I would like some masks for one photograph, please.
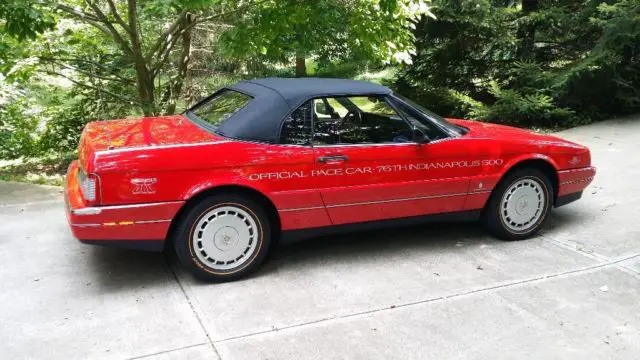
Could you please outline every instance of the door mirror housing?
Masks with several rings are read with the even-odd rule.
[[[412,131],[413,135],[413,139],[416,143],[421,144],[425,144],[430,142],[430,141],[429,137],[425,134],[418,128],[415,126],[413,126]]]

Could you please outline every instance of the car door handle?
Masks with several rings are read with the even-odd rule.
[[[321,163],[334,162],[332,161],[341,162],[346,161],[348,160],[348,156],[342,155],[338,155],[334,156],[323,156],[318,158],[318,162]]]

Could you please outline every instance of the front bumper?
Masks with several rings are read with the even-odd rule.
[[[558,172],[559,183],[558,186],[558,192],[555,206],[558,207],[580,199],[581,196],[584,190],[594,179],[596,172],[596,167],[585,167],[581,168],[568,170],[562,170]]]
[[[185,202],[179,201],[120,205],[110,206],[87,206],[82,196],[77,178],[78,170],[78,164],[75,160],[69,167],[65,184],[65,199],[67,219],[74,237],[85,243],[150,250],[162,250],[172,220]]]

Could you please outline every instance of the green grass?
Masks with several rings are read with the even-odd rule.
[[[394,79],[399,68],[393,67],[388,67],[381,70],[376,71],[364,72],[359,74],[354,77],[354,79],[359,80],[369,81],[375,83],[384,85],[384,84],[388,83]]]
[[[74,153],[70,153],[39,158],[25,159],[21,160],[0,162],[0,180],[22,182],[45,185],[62,186],[68,165],[77,157]]]

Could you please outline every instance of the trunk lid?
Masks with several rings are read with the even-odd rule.
[[[131,119],[125,119],[91,122],[86,125],[81,136],[79,146],[79,158],[81,166],[89,173],[93,170],[93,162],[96,152],[111,150],[165,146],[209,142],[221,139],[221,137],[208,132],[191,122],[182,115],[146,117]]]

